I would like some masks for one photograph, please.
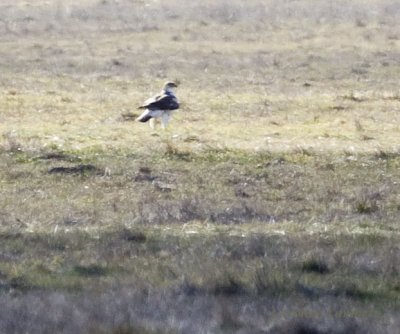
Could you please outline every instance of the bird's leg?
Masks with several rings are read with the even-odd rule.
[[[152,117],[149,121],[149,125],[152,130],[156,129],[155,128],[155,119],[153,118]]]
[[[170,116],[170,112],[168,111],[167,111],[163,113],[161,119],[161,124],[163,129],[165,129],[167,127],[169,120]]]

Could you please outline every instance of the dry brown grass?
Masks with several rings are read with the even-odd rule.
[[[173,0],[166,4],[155,1],[6,1],[0,4],[0,309],[0,332],[139,333],[396,333],[399,326],[399,173],[400,159],[398,67],[400,6],[393,0],[349,1],[238,1],[206,1],[201,3]],[[180,80],[178,94],[183,106],[175,115],[168,130],[152,132],[146,125],[131,122],[137,105],[157,90],[166,79]]]

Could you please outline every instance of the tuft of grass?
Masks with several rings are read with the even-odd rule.
[[[165,156],[171,159],[175,159],[179,160],[188,161],[192,160],[192,152],[188,149],[182,149],[177,146],[172,142],[168,140],[168,141],[165,142]]]
[[[264,268],[257,270],[255,274],[255,290],[257,294],[265,294],[269,296],[285,296],[289,294],[294,292],[294,283],[286,273],[276,269],[272,270],[264,267]]]
[[[231,276],[227,276],[222,282],[217,282],[212,292],[215,295],[233,296],[243,294],[245,291],[244,285],[239,281],[235,278]]]
[[[80,165],[69,167],[63,167],[65,166],[57,167],[53,167],[47,172],[50,174],[75,174],[86,175],[90,173],[97,173],[104,174],[104,171],[99,170],[97,167],[91,164],[78,164]]]
[[[358,202],[357,202],[355,206],[356,208],[356,212],[362,214],[370,214],[375,212],[379,209],[376,203],[367,200],[363,200]]]
[[[324,261],[317,259],[309,259],[305,261],[304,261],[301,267],[301,270],[305,272],[315,273],[320,274],[328,274],[330,271],[329,267]]]
[[[91,264],[89,265],[78,265],[73,268],[73,272],[81,276],[103,276],[107,275],[108,271],[107,268],[101,265],[95,264]]]

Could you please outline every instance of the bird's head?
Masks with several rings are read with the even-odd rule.
[[[176,89],[177,85],[177,84],[171,81],[169,81],[165,83],[163,87],[163,90],[168,92],[172,92],[175,87]]]

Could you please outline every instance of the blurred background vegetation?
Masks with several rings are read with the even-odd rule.
[[[19,1],[3,0],[0,5],[0,312],[0,333],[397,333],[400,323],[399,249],[400,184],[400,93],[398,89],[400,41],[400,4],[395,0],[345,1],[288,0],[284,1],[153,1],[115,0]],[[133,121],[137,105],[156,92],[167,79],[181,82],[177,92],[182,105],[166,131],[154,131]]]

